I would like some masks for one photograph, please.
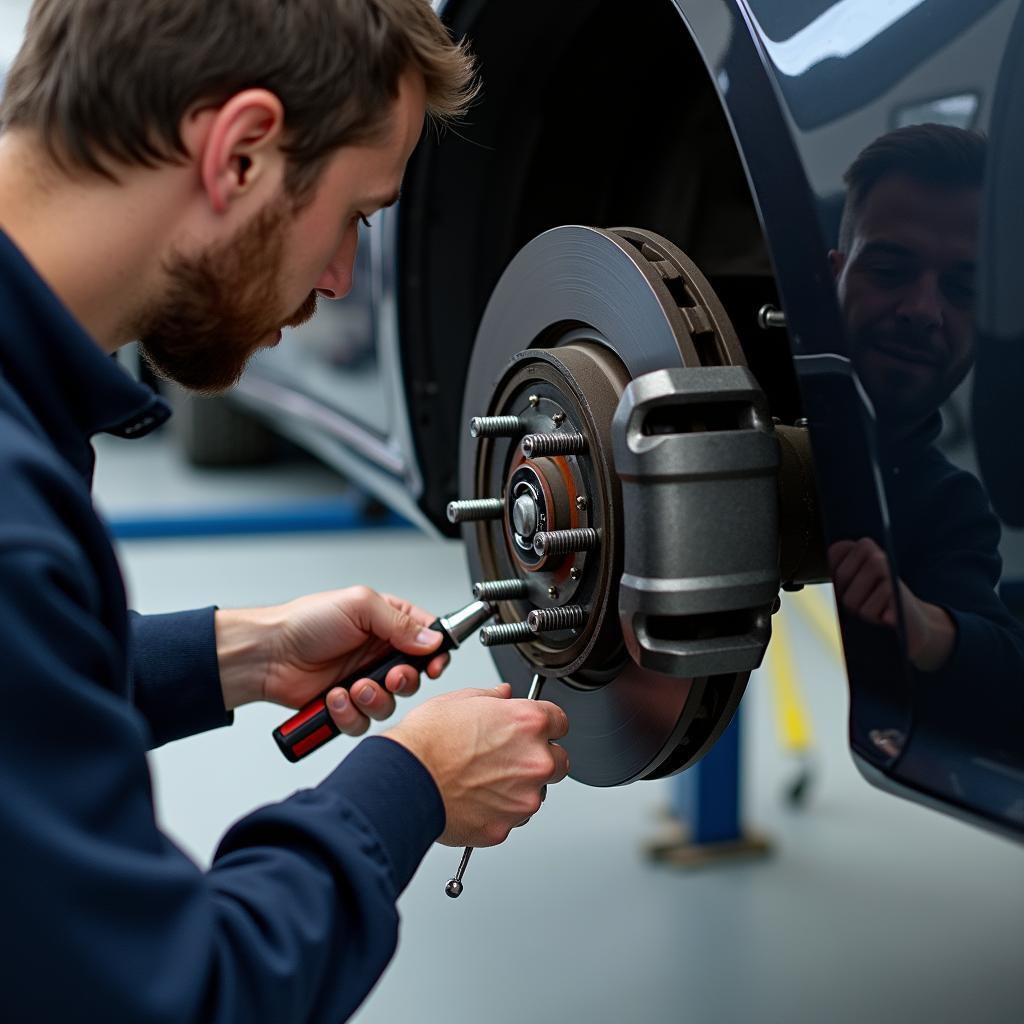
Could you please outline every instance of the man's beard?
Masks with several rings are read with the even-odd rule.
[[[134,331],[145,359],[158,375],[199,393],[212,394],[223,392],[238,382],[253,354],[283,327],[297,327],[311,319],[316,310],[317,295],[314,291],[290,317],[282,315],[279,283],[283,261],[284,228],[293,206],[285,199],[269,206],[227,241],[190,258],[175,253],[165,265],[168,286],[160,301],[140,317]]]

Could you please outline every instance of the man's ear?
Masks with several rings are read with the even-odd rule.
[[[838,280],[841,275],[846,263],[846,254],[834,249],[828,251],[828,257],[834,278]]]
[[[285,115],[282,103],[273,93],[263,89],[250,89],[237,94],[219,108],[199,108],[187,115],[181,132],[185,146],[198,162],[201,181],[213,211],[218,214],[226,213],[233,202],[251,193],[257,185],[280,166],[283,158],[279,146],[284,130]]]

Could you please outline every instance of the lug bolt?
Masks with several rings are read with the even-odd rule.
[[[526,597],[528,590],[526,582],[521,579],[514,578],[510,579],[476,582],[473,586],[473,596],[478,600],[491,601],[511,600]]]
[[[600,536],[597,530],[590,528],[584,528],[547,532],[540,532],[535,535],[534,542],[534,551],[541,556],[556,556],[569,554],[574,552],[591,551],[600,544]]]
[[[575,567],[570,568],[569,576],[572,581],[578,581],[581,574],[579,568]]]
[[[501,499],[487,498],[488,499],[463,500],[450,502],[447,507],[447,519],[453,524],[468,522],[490,520],[501,518],[504,510],[504,503]]]
[[[475,417],[470,420],[470,433],[473,438],[502,437],[514,437],[523,433],[524,427],[517,415],[500,416]]]
[[[548,433],[528,434],[522,439],[521,446],[524,457],[531,458],[546,456],[575,455],[584,453],[588,447],[585,435],[573,432],[564,433]]]
[[[588,502],[586,497],[580,494],[576,499],[575,503],[577,510],[582,511],[586,511],[588,507]]]
[[[548,596],[551,600],[555,600],[558,598],[559,594],[558,588],[555,586],[550,586],[547,591]]]
[[[525,622],[507,623],[483,627],[479,634],[481,644],[486,647],[516,644],[531,641],[535,638],[535,634],[526,621]]]
[[[585,625],[587,618],[586,610],[582,607],[577,605],[569,605],[558,608],[548,609],[535,609],[529,613],[527,621],[529,629],[538,634],[570,629],[578,629]]]
[[[553,422],[556,427],[561,426],[564,422],[566,418],[566,414],[560,411],[555,413],[552,417]]]
[[[530,395],[528,398],[528,403],[532,408],[536,408],[539,406],[540,400],[539,396],[535,395]]]

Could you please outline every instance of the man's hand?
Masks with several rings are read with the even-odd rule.
[[[834,543],[829,549],[829,558],[838,600],[844,608],[869,623],[897,628],[898,618],[895,588],[887,554],[871,538],[863,538],[857,541],[847,540]],[[897,580],[907,639],[907,655],[916,668],[925,672],[937,670],[945,665],[951,655],[956,638],[956,625],[943,608],[918,599],[901,580]]]
[[[565,713],[552,702],[512,699],[508,683],[491,690],[471,689],[438,696],[417,707],[385,735],[409,749],[428,769],[442,794],[447,818],[446,829],[439,842],[451,846],[493,846],[505,841],[512,828],[523,823],[539,810],[546,785],[562,781],[570,771],[566,750],[552,741],[567,735],[568,723]]]
[[[337,681],[377,660],[392,647],[411,655],[425,655],[438,646],[442,635],[427,628],[437,617],[398,598],[377,593],[363,586],[304,597],[278,607],[216,612],[217,649],[226,708],[230,710],[256,700],[265,700],[298,709]],[[387,676],[384,689],[367,679],[354,684],[350,693],[339,687],[327,694],[328,710],[341,731],[353,737],[363,734],[372,720],[384,720],[395,711],[395,694],[409,696],[419,689],[419,672],[408,666],[397,666]],[[440,655],[428,664],[427,676],[437,678],[448,663],[448,655]]]

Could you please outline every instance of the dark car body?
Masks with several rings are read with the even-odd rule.
[[[905,494],[892,486],[880,462],[876,424],[849,362],[828,250],[835,248],[847,167],[874,138],[903,125],[938,121],[987,133],[990,153],[977,260],[976,371],[943,407],[943,427],[929,447],[963,486],[978,488],[977,518],[1003,524],[992,580],[979,596],[952,570],[941,602],[957,609],[961,595],[996,633],[989,655],[929,676],[908,664],[902,631],[879,632],[841,614],[851,695],[850,745],[859,767],[871,781],[1015,837],[1024,837],[1024,671],[1019,670],[1016,580],[1024,580],[1024,545],[1012,528],[1024,523],[1019,416],[1014,416],[1024,382],[1024,317],[1017,252],[1024,214],[1018,193],[1024,167],[1024,74],[1024,14],[1019,0],[661,0],[619,0],[451,0],[441,12],[456,34],[469,36],[481,61],[485,89],[467,124],[442,139],[427,137],[410,165],[400,206],[377,217],[365,237],[354,294],[254,363],[235,396],[417,522],[450,533],[443,508],[455,495],[464,383],[479,321],[495,283],[514,254],[538,233],[560,224],[636,225],[672,239],[702,268],[731,314],[752,368],[782,419],[808,418],[828,539],[871,537],[888,553],[895,578],[911,558],[905,548],[926,537],[928,548],[913,555],[931,568],[964,541],[964,508],[924,494],[931,478]],[[785,311],[788,330],[765,332],[756,324],[756,309],[774,301]]]

